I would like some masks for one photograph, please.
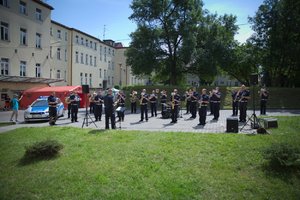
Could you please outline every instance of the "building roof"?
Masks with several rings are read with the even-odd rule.
[[[43,2],[44,1],[38,0],[31,0],[51,10],[54,10],[54,8],[48,4]]]
[[[51,83],[60,82],[64,80],[62,79],[57,79],[45,78],[29,77],[12,76],[5,76],[1,75],[0,78],[0,82],[16,82],[33,83],[44,83],[48,84]]]

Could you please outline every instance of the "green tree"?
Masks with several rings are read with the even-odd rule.
[[[196,38],[194,33],[197,29],[197,24],[200,20],[202,16],[202,8],[203,4],[201,0],[187,0],[183,1],[179,0],[163,0],[159,1],[155,0],[133,0],[130,6],[134,13],[129,18],[137,23],[138,29],[131,34],[132,41],[126,53],[127,57],[127,63],[132,66],[133,73],[139,75],[150,75],[153,71],[161,79],[172,85],[177,85],[184,78],[185,72],[185,67],[190,61],[196,45]]]
[[[265,0],[256,13],[254,17],[248,19],[252,24],[252,28],[255,32],[251,39],[251,42],[256,45],[259,49],[261,57],[261,62],[266,78],[266,84],[272,86],[300,86],[300,79],[299,81],[300,72],[300,1],[290,0]]]

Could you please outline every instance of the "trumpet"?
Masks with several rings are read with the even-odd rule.
[[[141,95],[140,104],[142,104],[144,97],[145,93],[142,92]]]

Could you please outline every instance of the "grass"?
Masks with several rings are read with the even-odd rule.
[[[0,122],[0,127],[8,126],[13,125],[16,123],[14,122]]]
[[[280,173],[269,171],[265,161],[262,157],[262,150],[274,143],[286,142],[291,145],[300,146],[299,123],[300,117],[279,117],[279,128],[271,130],[271,135],[213,134],[157,132],[119,131],[106,131],[65,127],[29,128],[23,128],[8,132],[0,135],[0,199],[155,199],[300,199],[300,172],[290,173]],[[46,160],[34,160],[30,162],[21,162],[25,151],[24,147],[45,139],[54,139],[65,145],[60,155],[54,159]]]

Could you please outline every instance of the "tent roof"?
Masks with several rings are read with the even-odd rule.
[[[39,87],[31,88],[27,90],[24,91],[23,94],[27,93],[42,92],[54,92],[52,91],[59,92],[69,92],[78,90],[81,91],[82,89],[82,87],[80,86],[55,86],[53,87]]]

